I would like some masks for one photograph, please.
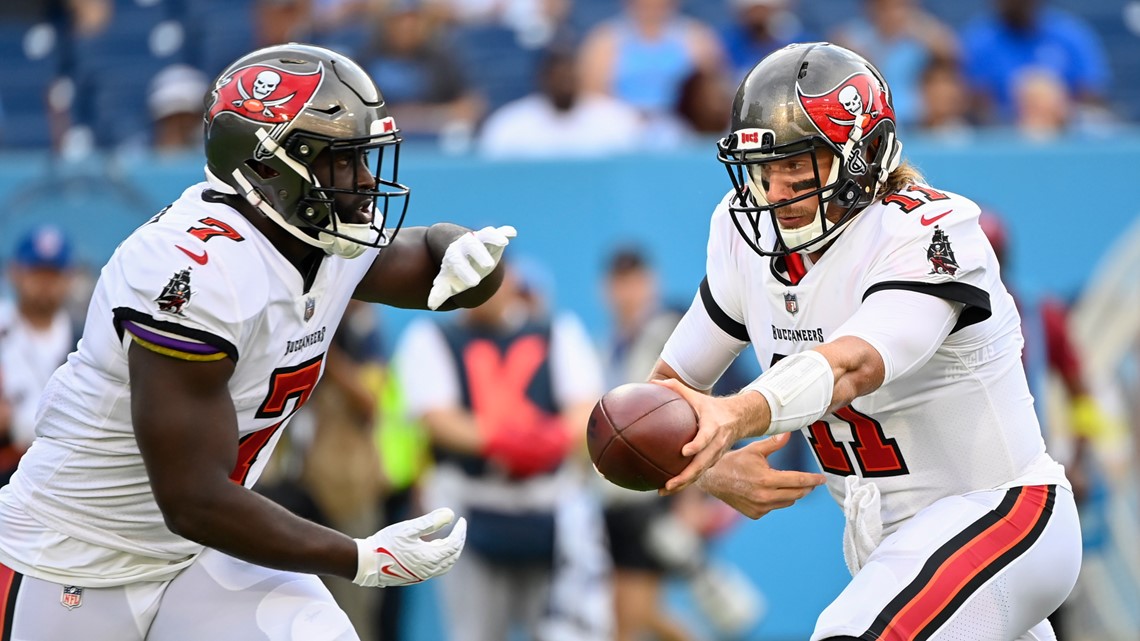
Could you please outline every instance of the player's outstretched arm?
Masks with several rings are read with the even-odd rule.
[[[786,432],[802,428],[827,412],[849,404],[854,398],[871,392],[882,384],[884,368],[883,359],[877,350],[861,338],[845,336],[812,350],[788,357],[767,371],[740,393],[725,397],[711,397],[684,386],[672,376],[667,364],[661,363],[656,373],[667,378],[661,382],[681,393],[699,416],[699,429],[693,440],[682,448],[682,455],[694,457],[685,469],[666,484],[665,491],[669,493],[680,491],[693,483],[717,463],[733,444],[744,438]]]
[[[299,517],[230,479],[239,459],[237,419],[227,385],[235,366],[229,358],[210,362],[190,362],[162,355],[133,343],[129,351],[132,422],[154,495],[171,532],[254,564],[289,571],[342,576],[368,586],[415,583],[447,571],[459,557],[465,539],[466,525],[460,518],[450,536],[426,542],[420,538],[451,523],[455,517],[448,509],[387,527],[371,537],[357,540]]]
[[[784,446],[789,438],[786,434],[752,443],[738,450],[726,451],[739,439],[751,435],[749,430],[765,428],[769,420],[763,400],[741,395],[717,398],[684,386],[673,368],[663,361],[658,361],[650,380],[658,381],[683,394],[700,418],[701,429],[708,430],[708,445],[700,450],[688,468],[670,482],[662,492],[669,495],[692,483],[683,475],[695,473],[700,487],[749,518],[756,519],[773,510],[788,507],[826,481],[822,475],[772,468],[767,461],[768,456]],[[685,447],[695,447],[692,442]]]
[[[504,249],[516,232],[511,227],[487,228],[475,231],[449,223],[438,223],[428,227],[414,227],[401,230],[392,244],[382,250],[356,290],[355,298],[410,309],[437,309],[441,311],[481,305],[498,289],[503,277],[503,269],[500,259]]]

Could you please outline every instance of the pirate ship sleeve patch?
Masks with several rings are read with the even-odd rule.
[[[113,310],[113,322],[119,336],[147,349],[173,357],[192,361],[215,360],[227,357],[237,360],[240,346],[246,342],[256,323],[251,323],[259,308],[258,292],[266,291],[260,280],[262,273],[255,265],[235,261],[220,250],[195,247],[188,252],[183,224],[170,231],[154,225],[128,239],[108,264],[104,276],[108,291],[107,307]],[[209,251],[208,258],[197,260],[205,251]]]
[[[889,281],[909,281],[931,283],[961,282],[989,291],[988,285],[997,272],[988,243],[978,223],[978,207],[960,196],[945,196],[945,200],[933,202],[909,211],[893,205],[887,206],[883,214],[883,232],[875,239],[879,246],[870,249],[870,258],[863,280],[864,291],[877,283]]]
[[[892,201],[884,215],[884,228],[890,232],[878,237],[881,243],[863,276],[863,299],[876,291],[887,289],[901,289],[920,292],[964,305],[953,332],[985,320],[991,316],[991,294],[1001,291],[1000,274],[987,240],[978,223],[979,208],[972,202],[960,196],[938,192],[924,186],[919,194],[937,194],[939,198],[929,197],[930,201],[909,209]]]

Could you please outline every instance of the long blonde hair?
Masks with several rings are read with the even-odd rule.
[[[924,183],[925,179],[921,172],[914,166],[907,161],[903,160],[888,176],[886,182],[879,195],[884,196],[899,192],[910,184]]]

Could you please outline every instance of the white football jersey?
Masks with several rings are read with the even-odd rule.
[[[945,496],[1026,484],[1067,484],[1061,467],[1047,456],[1021,361],[1023,341],[1016,306],[1000,280],[997,261],[978,223],[979,208],[966,198],[917,184],[864,209],[813,266],[804,266],[802,256],[771,258],[759,256],[744,243],[728,211],[730,193],[714,212],[709,239],[705,306],[716,323],[730,335],[751,340],[762,367],[827,342],[870,294],[887,288],[922,292],[964,305],[957,324],[929,361],[802,430],[827,478],[830,494],[843,505],[847,475],[879,486],[884,536],[924,507]],[[770,216],[763,214],[760,234],[769,247],[775,237]],[[681,362],[677,371],[701,369]]]
[[[0,562],[28,575],[65,584],[98,587],[143,580],[165,580],[192,561],[203,547],[170,532],[154,499],[132,427],[127,353],[132,340],[141,342],[154,351],[189,360],[233,359],[236,364],[229,386],[236,413],[240,441],[238,461],[230,479],[249,487],[257,480],[289,417],[308,399],[324,368],[324,355],[353,292],[377,254],[374,249],[353,260],[328,255],[309,283],[240,213],[206,193],[206,183],[188,188],[175,203],[131,234],[115,251],[96,284],[79,347],[49,381],[37,416],[37,438],[9,486],[0,489]]]
[[[34,420],[41,393],[52,374],[65,360],[67,356],[75,347],[75,329],[67,312],[62,309],[56,313],[49,327],[40,329],[31,326],[18,312],[14,304],[0,304],[0,392],[12,406],[12,423],[10,435],[16,446],[27,448],[34,438]]]

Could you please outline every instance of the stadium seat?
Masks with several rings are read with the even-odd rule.
[[[48,125],[47,98],[48,89],[60,72],[62,56],[58,33],[44,23],[12,22],[0,25],[0,68],[5,69],[0,75],[0,98],[3,102],[4,116],[0,131],[0,147],[7,148],[47,147],[50,143],[50,130]]]
[[[187,30],[187,61],[213,78],[232,61],[255,48],[253,0],[197,0],[188,3],[183,16]]]
[[[465,69],[471,82],[487,100],[489,110],[493,110],[509,101],[523,97],[534,89],[537,64],[540,52],[522,47],[518,42],[513,29],[495,25],[481,25],[457,28],[452,41],[460,53],[460,57],[465,63]]]

